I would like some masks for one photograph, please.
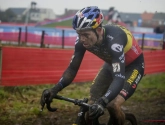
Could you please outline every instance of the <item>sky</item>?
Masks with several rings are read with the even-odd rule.
[[[156,12],[164,12],[165,14],[165,0],[0,0],[0,9],[3,10],[7,9],[11,7],[21,7],[26,8],[30,7],[30,3],[32,2],[36,2],[37,4],[38,5],[35,7],[42,8],[52,9],[53,10],[55,14],[59,15],[64,13],[65,8],[70,9],[74,9],[78,10],[84,8],[82,7],[91,6],[97,6],[101,9],[108,9],[113,6],[117,10],[120,12],[129,12],[138,13],[142,13],[146,11],[155,13]]]

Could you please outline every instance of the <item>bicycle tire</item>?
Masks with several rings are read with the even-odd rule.
[[[125,119],[129,121],[132,125],[137,125],[137,121],[135,116],[133,115],[135,114],[129,113],[125,113]]]

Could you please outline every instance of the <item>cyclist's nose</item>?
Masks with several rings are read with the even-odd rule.
[[[87,39],[83,36],[81,36],[80,39],[81,42],[85,42],[86,40]]]

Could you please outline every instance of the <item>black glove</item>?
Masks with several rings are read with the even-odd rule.
[[[101,98],[97,100],[96,103],[95,103],[92,105],[91,106],[89,109],[89,118],[93,119],[97,118],[102,115],[104,114],[104,109],[106,105],[103,99]]]
[[[60,84],[56,84],[53,88],[49,89],[45,89],[42,93],[42,94],[41,98],[40,103],[42,107],[43,108],[41,109],[42,111],[45,105],[45,102],[47,104],[51,103],[53,98],[57,95],[58,92],[62,90],[62,88]]]

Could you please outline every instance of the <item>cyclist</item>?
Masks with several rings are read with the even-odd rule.
[[[108,21],[107,24],[111,24],[114,23],[122,26],[127,27],[127,26],[121,19],[120,13],[116,10],[114,9],[116,8],[112,7],[109,9],[108,15],[107,18],[108,16],[107,21]]]
[[[43,106],[47,101],[51,102],[53,98],[60,91],[71,83],[75,77],[79,68],[83,58],[86,50],[96,55],[101,59],[105,61],[105,62],[101,68],[93,81],[90,91],[90,96],[89,103],[93,105],[91,107],[89,110],[89,118],[93,118],[98,117],[104,113],[104,107],[108,109],[109,113],[113,115],[117,122],[115,125],[122,125],[124,121],[125,116],[121,109],[121,105],[133,94],[139,82],[143,76],[144,70],[144,60],[142,51],[139,47],[133,36],[129,30],[122,26],[113,24],[104,26],[103,23],[104,18],[103,14],[99,8],[95,6],[89,6],[91,7],[86,7],[82,9],[76,13],[73,19],[73,29],[75,29],[78,35],[75,44],[75,50],[69,65],[67,69],[66,69],[58,83],[53,87],[49,89],[44,90],[41,97],[41,105]],[[45,98],[45,91],[50,92]],[[90,122],[90,119],[87,120]]]
[[[113,23],[117,23],[116,24],[121,22],[121,18],[119,12],[118,11],[113,8],[115,7],[111,7],[109,10],[108,15],[108,22],[109,24]]]

